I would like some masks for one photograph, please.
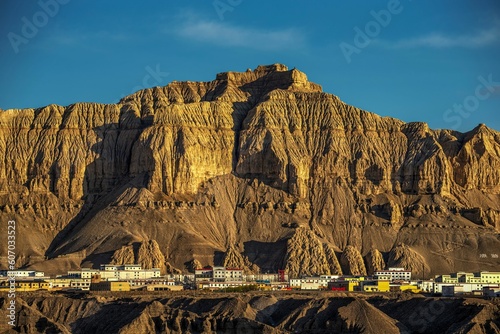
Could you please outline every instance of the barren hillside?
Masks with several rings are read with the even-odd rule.
[[[14,328],[18,333],[117,333],[125,334],[148,333],[362,333],[366,334],[417,333],[498,333],[500,329],[500,310],[498,301],[487,301],[479,299],[452,299],[426,298],[416,295],[373,296],[336,293],[257,293],[235,294],[212,293],[204,294],[168,293],[154,294],[128,293],[116,296],[116,292],[105,294],[93,294],[77,296],[45,293],[34,293],[18,295],[16,317],[18,326]],[[15,332],[2,321],[0,325],[0,332]],[[0,294],[0,312],[4,313],[6,306],[5,299]]]

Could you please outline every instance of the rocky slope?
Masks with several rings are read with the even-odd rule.
[[[166,86],[142,90],[121,100],[118,104],[77,103],[66,107],[51,105],[39,109],[5,110],[0,116],[0,220],[16,219],[17,225],[17,264],[55,273],[72,268],[110,262],[121,263],[132,261],[148,266],[159,266],[165,271],[185,271],[195,265],[222,264],[243,265],[250,271],[273,271],[286,267],[295,275],[346,270],[371,271],[385,264],[409,266],[419,275],[460,270],[500,270],[500,259],[496,255],[500,246],[500,133],[481,124],[466,134],[445,130],[432,130],[424,123],[408,123],[370,113],[345,104],[336,96],[322,92],[321,87],[308,81],[305,73],[278,64],[241,72],[220,73],[212,82],[173,82]],[[6,265],[6,247],[0,247],[1,267]]]
[[[135,293],[118,296],[111,294],[94,294],[78,296],[53,295],[46,293],[17,295],[16,327],[12,328],[1,322],[0,329],[1,333],[134,333],[325,333],[408,333],[498,333],[500,329],[500,306],[497,301],[486,301],[479,299],[444,299],[405,295],[391,296],[344,295],[340,293],[325,293],[293,294],[289,293],[203,294],[194,295],[172,294],[145,294]],[[5,297],[0,296],[0,315],[6,311]]]

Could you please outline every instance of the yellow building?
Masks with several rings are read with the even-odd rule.
[[[387,281],[378,280],[376,281],[364,281],[362,285],[361,290],[365,292],[389,292],[390,290],[390,281],[386,280]]]
[[[409,291],[415,293],[419,293],[420,291],[420,290],[417,285],[405,284],[391,284],[390,287],[390,291],[392,292]]]
[[[183,286],[181,285],[174,285],[156,284],[150,284],[146,286],[146,290],[149,291],[181,291],[183,290]]]
[[[483,271],[485,272],[480,272],[480,282],[483,283],[496,283],[500,284],[500,272],[489,272]]]
[[[71,285],[71,279],[67,278],[51,278],[53,279],[48,279],[47,281],[52,283],[52,289],[58,290],[60,289],[69,288]]]
[[[264,291],[271,290],[272,290],[272,288],[271,284],[259,282],[255,285],[257,285],[257,289],[260,290]]]
[[[52,286],[51,283],[44,281],[39,281],[23,280],[21,281],[16,281],[16,290],[21,292],[26,291],[49,290],[53,287]]]
[[[449,283],[458,283],[458,278],[456,275],[450,274],[452,275],[440,275],[436,276],[436,282]]]
[[[128,282],[120,281],[100,281],[102,282],[91,283],[90,288],[91,291],[130,291],[130,285]]]
[[[364,276],[359,276],[347,277],[345,276],[341,278],[345,281],[353,281],[358,282],[366,280]]]
[[[441,283],[448,283],[452,284],[465,283],[491,283],[495,284],[500,283],[500,272],[493,272],[483,271],[481,272],[472,273],[462,272],[452,273],[448,275],[438,275],[435,277],[435,281]]]

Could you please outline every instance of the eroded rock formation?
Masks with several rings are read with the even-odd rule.
[[[213,264],[217,254],[236,244],[243,260],[267,272],[287,267],[294,274],[340,272],[334,255],[352,244],[357,250],[356,262],[374,248],[385,254],[404,242],[408,258],[420,254],[428,267],[428,274],[458,270],[500,270],[500,261],[493,250],[500,249],[500,134],[482,124],[467,133],[446,130],[432,130],[424,123],[408,123],[364,111],[344,103],[336,96],[322,92],[321,87],[308,81],[304,73],[277,63],[250,71],[221,73],[211,82],[173,82],[166,86],[142,90],[123,99],[118,104],[76,103],[66,107],[54,105],[36,109],[6,110],[0,113],[0,219],[18,221],[17,266],[30,266],[53,274],[80,266],[97,266],[101,263],[131,261],[138,261],[135,246],[143,247],[141,261],[153,255],[151,264],[186,269],[193,258],[204,265]],[[394,262],[419,268],[419,256],[414,262],[394,258]],[[7,253],[3,247],[0,256],[4,267]],[[362,272],[362,259],[355,272]],[[349,262],[351,254],[342,257]]]
[[[403,243],[398,245],[392,249],[389,255],[388,263],[389,267],[397,267],[404,268],[411,271],[414,277],[422,277],[425,273],[429,271],[429,267],[426,263],[425,259],[419,254],[408,246]]]
[[[287,252],[285,260],[286,265],[285,268],[290,277],[298,277],[302,275],[309,275],[330,274],[331,272],[329,262],[322,244],[317,236],[310,230],[302,228],[299,228],[295,230],[293,237],[288,240],[287,248]],[[330,259],[332,256],[331,251],[329,251]],[[331,264],[335,269],[335,262]]]
[[[353,246],[349,245],[344,250],[341,257],[340,262],[342,266],[344,273],[348,275],[365,275],[367,274],[365,265],[361,254],[357,248]]]
[[[367,254],[365,257],[366,266],[367,274],[369,275],[373,275],[376,271],[383,270],[386,268],[385,261],[384,261],[382,253],[376,249],[371,249]]]

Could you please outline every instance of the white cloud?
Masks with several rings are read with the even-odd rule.
[[[67,46],[75,46],[79,45],[83,43],[88,43],[94,41],[117,42],[125,42],[129,40],[131,36],[121,33],[113,33],[106,31],[100,31],[88,33],[83,33],[75,31],[62,31],[61,33],[53,35],[50,39],[55,43]]]
[[[455,36],[452,36],[440,33],[434,33],[414,38],[400,40],[395,42],[379,40],[377,43],[391,48],[416,48],[420,47],[437,48],[477,48],[492,45],[500,41],[500,29],[496,28],[491,29],[479,31],[473,34],[467,34]]]
[[[303,46],[304,40],[303,34],[299,31],[293,28],[273,30],[268,30],[237,26],[215,21],[208,21],[189,19],[179,28],[173,31],[174,33],[184,38],[222,46],[241,47],[264,50],[277,50],[297,48]]]

